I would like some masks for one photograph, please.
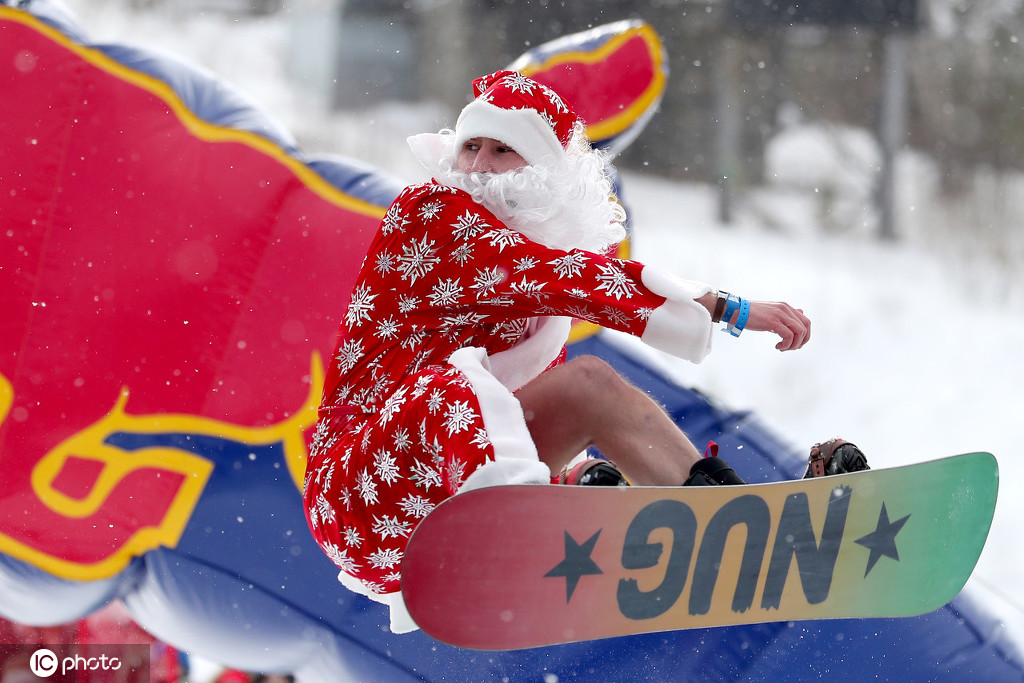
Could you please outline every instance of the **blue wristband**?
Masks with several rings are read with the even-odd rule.
[[[740,299],[740,311],[735,324],[728,324],[727,330],[733,337],[739,337],[741,333],[745,328],[750,312],[750,302],[745,299]],[[726,319],[727,320],[732,316],[727,316]]]
[[[733,315],[741,306],[743,300],[735,294],[728,294],[724,313],[721,319],[724,320],[728,324],[731,320]]]

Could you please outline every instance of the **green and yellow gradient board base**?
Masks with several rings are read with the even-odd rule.
[[[424,631],[442,642],[475,649],[509,650],[659,631],[776,621],[919,615],[940,608],[957,595],[968,579],[986,542],[999,486],[996,459],[988,453],[972,453],[912,465],[816,479],[732,487],[640,487],[502,486],[455,495],[428,515],[413,534],[403,565],[403,593],[411,615]]]

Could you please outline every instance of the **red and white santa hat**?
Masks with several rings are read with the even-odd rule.
[[[515,71],[501,70],[492,74],[478,78],[472,82],[476,98],[462,110],[455,127],[455,150],[459,150],[466,140],[478,137],[493,138],[512,148],[531,165],[541,164],[545,159],[558,160],[564,156],[579,118],[567,102],[550,88]]]

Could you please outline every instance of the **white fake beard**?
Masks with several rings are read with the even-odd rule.
[[[611,197],[611,186],[597,160],[581,163],[564,162],[556,169],[528,166],[519,170],[496,174],[478,173],[468,174],[454,170],[446,171],[436,180],[464,190],[506,224],[531,240],[551,248],[565,250],[580,249],[600,254],[626,237],[623,208]]]

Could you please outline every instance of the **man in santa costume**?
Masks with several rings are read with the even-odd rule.
[[[516,72],[500,71],[473,81],[476,98],[462,110],[454,130],[410,137],[411,150],[432,174],[434,181],[406,188],[388,210],[359,273],[327,373],[324,398],[307,468],[304,495],[310,526],[318,543],[339,568],[343,585],[391,606],[391,628],[395,633],[415,629],[400,598],[400,567],[406,542],[417,523],[444,499],[465,490],[498,484],[549,483],[559,472],[566,483],[618,483],[626,478],[636,485],[707,485],[744,483],[730,467],[716,457],[704,458],[661,408],[597,357],[582,357],[562,363],[572,317],[633,334],[655,348],[698,363],[710,352],[713,326],[721,321],[735,336],[744,330],[775,332],[779,351],[800,349],[809,339],[810,322],[799,309],[780,302],[754,302],[605,253],[625,236],[623,210],[614,199],[605,156],[590,147],[581,120],[556,92]],[[822,448],[815,474],[867,467],[855,445],[831,441]],[[592,445],[609,459],[584,462],[565,474],[567,464]]]

